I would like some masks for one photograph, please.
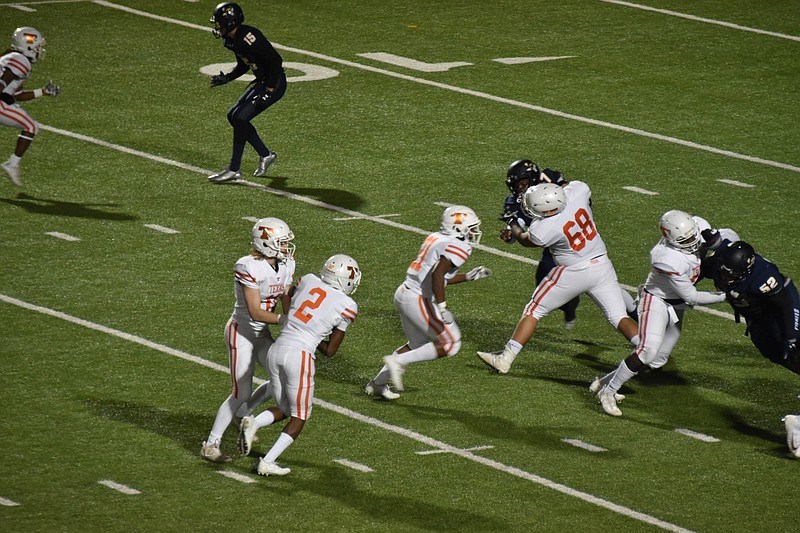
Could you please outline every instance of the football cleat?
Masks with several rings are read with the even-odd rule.
[[[783,418],[785,425],[787,436],[787,444],[791,452],[795,457],[800,458],[800,415],[788,415]]]
[[[402,365],[398,362],[396,353],[383,358],[383,361],[388,368],[390,374],[390,378],[395,388],[399,391],[403,391],[404,389],[402,378],[405,370]]]
[[[9,160],[0,166],[7,175],[12,184],[18,187],[22,187],[23,185],[20,176],[20,169],[19,165],[12,164]]]
[[[208,177],[208,181],[212,183],[222,183],[239,180],[241,177],[241,173],[238,171],[234,171],[226,169],[218,173],[212,175]]]
[[[564,324],[564,328],[569,331],[570,330],[574,329],[574,326],[575,328],[577,322],[577,318],[575,318],[571,320],[565,320]]]
[[[505,349],[494,352],[477,352],[478,357],[486,364],[502,374],[507,374],[510,370],[512,364],[516,356],[508,347],[503,348]]]
[[[274,163],[277,158],[277,154],[275,152],[271,152],[270,154],[264,157],[260,158],[259,163],[257,168],[253,174],[256,178],[264,175],[269,167]]]
[[[250,416],[247,416],[242,419],[238,439],[238,444],[239,450],[244,456],[249,455],[254,441],[255,434],[257,430],[254,417]]]
[[[622,416],[622,412],[617,405],[617,399],[615,394],[608,391],[606,387],[605,387],[596,395],[604,411],[611,416]]]
[[[267,462],[262,458],[259,462],[257,467],[257,471],[258,475],[265,476],[283,476],[288,474],[292,471],[289,468],[281,467],[275,462]]]
[[[599,377],[595,377],[595,378],[592,382],[589,387],[590,392],[597,394],[605,385]],[[614,397],[617,402],[623,401],[627,397],[623,394],[615,393]]]
[[[372,380],[366,385],[364,390],[366,394],[377,397],[381,398],[388,401],[394,400],[400,397],[400,395],[390,389],[389,385],[378,385],[374,383],[374,380]]]
[[[218,441],[213,443],[203,442],[202,444],[200,452],[201,457],[211,462],[218,463],[227,463],[232,461],[231,457],[224,454],[223,453],[220,448],[220,444]]]

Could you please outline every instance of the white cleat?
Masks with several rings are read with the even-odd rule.
[[[477,352],[478,357],[485,363],[501,374],[507,374],[510,370],[512,364],[516,356],[508,347],[503,348],[505,349],[494,352]]]
[[[604,411],[611,416],[622,416],[622,412],[617,405],[617,401],[616,394],[610,392],[605,387],[596,395]]]
[[[564,324],[564,328],[569,331],[570,330],[574,329],[577,323],[577,318],[575,318],[575,319],[567,321],[565,320]]]
[[[599,377],[595,377],[595,378],[592,382],[589,387],[590,392],[596,394],[603,388],[604,384]],[[619,402],[623,401],[627,397],[623,394],[615,393],[614,396],[616,401]]]
[[[220,448],[220,444],[218,441],[213,443],[203,442],[202,444],[200,452],[201,457],[211,462],[218,463],[227,463],[232,461],[231,457],[224,454],[223,453]]]
[[[242,419],[240,427],[240,432],[238,438],[238,445],[240,453],[244,455],[249,455],[254,441],[255,434],[257,430],[254,417],[250,416],[247,416]]]
[[[788,415],[783,418],[787,434],[787,444],[791,452],[795,457],[800,458],[800,415]]]
[[[374,380],[371,380],[364,388],[365,393],[372,396],[379,397],[385,400],[389,401],[394,400],[400,397],[400,395],[390,389],[389,385],[378,385],[374,383]]]
[[[265,476],[284,476],[290,473],[291,471],[289,468],[281,467],[274,462],[267,462],[262,458],[259,462],[257,467],[257,471],[258,475]]]
[[[241,177],[241,172],[227,169],[212,175],[208,177],[208,181],[212,183],[222,183],[239,180]]]
[[[399,391],[403,391],[404,389],[402,378],[405,370],[402,365],[398,362],[396,354],[392,354],[383,358],[383,362],[388,368],[390,374],[390,378],[395,388]]]
[[[253,174],[256,178],[264,175],[269,167],[275,162],[277,158],[277,154],[275,152],[271,152],[270,154],[264,157],[260,158],[258,167]]]
[[[12,164],[9,160],[0,166],[7,175],[12,184],[19,188],[23,186],[20,176],[21,171],[19,165]]]

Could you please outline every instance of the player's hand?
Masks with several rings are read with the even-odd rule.
[[[258,93],[253,97],[251,103],[257,106],[266,106],[269,101],[271,97],[271,93],[266,90],[261,91],[263,92]]]
[[[52,80],[49,80],[47,84],[43,89],[44,95],[52,97],[55,97],[59,95],[61,91],[61,86],[54,84]]]
[[[499,237],[501,240],[507,243],[510,243],[514,241],[514,237],[510,227],[506,227],[505,229],[501,230]]]
[[[8,105],[14,105],[16,101],[16,100],[14,96],[7,93],[0,93],[0,101]]]
[[[721,236],[719,231],[715,229],[705,229],[701,232],[701,236],[704,242],[703,247],[709,250],[716,250],[720,246],[721,242]]]
[[[446,324],[452,324],[454,321],[454,317],[452,313],[449,309],[445,308],[441,309],[440,309],[442,317],[442,321]]]
[[[466,275],[466,279],[469,281],[474,281],[489,277],[493,273],[490,269],[483,266],[479,266],[469,271]]]
[[[211,87],[215,87],[223,85],[230,81],[227,75],[221,71],[218,75],[212,75],[211,80]]]
[[[288,321],[288,315],[284,314],[279,314],[278,317],[278,323],[281,327],[285,326]]]
[[[797,362],[800,357],[800,353],[798,352],[797,341],[796,339],[790,339],[784,342],[784,360],[791,362]]]

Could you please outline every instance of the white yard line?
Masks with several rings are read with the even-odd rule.
[[[273,42],[274,48],[350,67],[458,93],[547,114],[565,119],[615,130],[728,157],[800,173],[800,167],[718,148],[673,137],[559,111],[486,93],[399,73],[380,68],[314,52],[282,45]],[[96,4],[106,7],[123,11],[135,15],[209,32],[211,28],[138,10],[103,0],[93,0]]]
[[[647,11],[655,12],[694,21],[717,25],[738,30],[770,36],[800,42],[800,37],[749,27],[717,20],[705,18],[674,11],[647,6],[618,0],[599,0],[599,1]]]
[[[150,229],[166,234],[178,234],[181,233],[177,230],[159,225],[155,224],[144,224],[144,226]]]
[[[408,429],[397,426],[315,397],[314,404],[349,418],[422,443],[431,448],[439,449],[459,456],[468,460],[551,489],[561,493],[614,512],[673,532],[687,533],[692,531],[593,495],[550,480],[518,468],[506,465],[495,460],[482,457],[473,453]],[[26,302],[0,293],[0,301],[72,323],[159,351],[166,354],[221,372],[228,373],[228,368],[200,357],[183,352],[129,333],[95,323],[58,311]],[[118,491],[122,487],[134,491],[128,487],[107,480],[99,482]],[[260,385],[264,380],[257,378],[253,381]]]
[[[366,465],[348,460],[346,459],[340,458],[338,459],[334,459],[334,462],[352,469],[365,473],[369,473],[374,472],[374,469]]]
[[[59,232],[45,232],[45,234],[53,237],[72,242],[80,241],[81,239],[77,237],[67,234]]]
[[[607,449],[576,439],[566,438],[562,438],[561,441],[576,447],[595,453],[604,452],[608,451]]]
[[[140,491],[125,485],[115,482],[111,480],[102,480],[97,483],[127,495],[135,495],[140,494]]]
[[[683,428],[676,428],[674,431],[677,433],[705,442],[712,443],[721,442],[718,438]]]
[[[437,449],[433,450],[427,450],[414,452],[418,455],[432,455],[437,454],[448,453],[446,450]],[[495,447],[492,445],[482,445],[484,446],[479,446],[464,448],[465,451],[481,451],[491,449]]]
[[[657,195],[660,193],[633,186],[623,186],[622,188],[629,191],[652,196]]]
[[[218,470],[217,473],[226,477],[233,479],[242,483],[249,484],[257,483],[257,480],[243,474],[238,473],[230,470]]]
[[[755,186],[751,184],[746,183],[728,179],[719,179],[716,181],[723,183],[735,186],[746,188],[754,188]]]
[[[0,505],[5,506],[11,507],[21,505],[17,502],[13,501],[12,500],[0,497]]]

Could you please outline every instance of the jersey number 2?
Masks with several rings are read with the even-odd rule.
[[[313,314],[308,313],[304,310],[307,308],[311,310],[318,308],[327,296],[326,291],[318,287],[311,290],[309,294],[317,297],[313,299],[309,298],[302,303],[294,314],[294,316],[306,324],[313,318]]]
[[[565,224],[562,229],[569,242],[572,249],[576,251],[580,251],[585,247],[587,240],[592,240],[597,236],[597,232],[592,220],[588,213],[585,209],[581,208],[576,212],[574,221],[570,221]]]

